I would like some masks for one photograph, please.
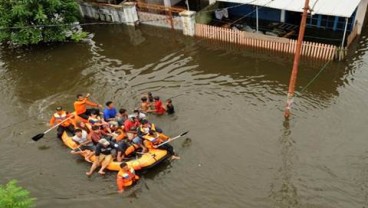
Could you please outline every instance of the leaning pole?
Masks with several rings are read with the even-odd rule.
[[[307,17],[309,9],[309,0],[305,0],[305,4],[303,10],[302,18],[301,21],[300,26],[297,43],[295,52],[294,57],[293,66],[289,84],[288,92],[287,97],[287,101],[285,109],[284,115],[285,119],[290,117],[290,112],[293,101],[295,90],[295,86],[297,78],[298,69],[300,58],[302,46],[302,44],[305,32],[306,24]]]

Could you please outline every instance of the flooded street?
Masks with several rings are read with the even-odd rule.
[[[143,26],[135,29],[119,25],[88,26],[84,29],[95,34],[94,42],[48,46],[19,50],[0,49],[0,112],[2,120],[0,124],[0,184],[15,178],[37,198],[37,207],[215,207],[333,208],[368,207],[368,72],[368,37],[363,34],[356,47],[357,52],[351,54],[345,62],[332,62],[309,87],[304,89],[326,62],[306,60],[301,63],[297,85],[298,95],[292,110],[293,114],[290,122],[284,122],[283,114],[292,63],[292,56],[258,52],[250,49],[226,47],[219,43],[184,37],[179,32]],[[47,123],[57,105],[61,105],[72,112],[76,93],[91,93],[93,100],[100,103],[110,100],[115,101],[117,107],[123,107],[131,110],[138,105],[140,96],[148,90],[164,99],[172,97],[177,112],[174,116],[148,117],[169,135],[175,136],[189,129],[188,139],[178,139],[172,143],[182,160],[163,164],[144,175],[138,184],[121,195],[116,193],[115,173],[110,172],[104,178],[96,174],[89,178],[85,174],[89,167],[81,158],[71,155],[66,147],[56,138],[55,131],[36,143],[31,141],[31,137],[48,129]]]

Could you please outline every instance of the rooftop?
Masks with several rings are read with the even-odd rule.
[[[319,14],[324,15],[344,17],[351,17],[353,13],[359,4],[361,0],[310,0],[310,7],[313,11],[314,14]],[[220,0],[218,1],[254,5],[263,7],[267,7],[276,9],[292,11],[297,12],[301,12],[304,6],[305,0]]]

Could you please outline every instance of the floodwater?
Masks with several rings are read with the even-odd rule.
[[[368,207],[368,70],[368,37],[363,35],[346,61],[329,63],[327,67],[309,87],[304,89],[326,62],[306,60],[301,63],[297,89],[300,93],[296,99],[291,120],[285,123],[283,116],[287,87],[293,58],[288,55],[266,53],[244,48],[228,47],[223,44],[184,37],[178,32],[144,26],[134,29],[119,25],[102,25],[85,28],[95,34],[93,41],[88,43],[52,45],[19,50],[0,49],[0,108],[1,112],[0,135],[0,184],[15,178],[37,198],[37,207],[222,207],[331,208]],[[109,173],[104,178],[96,174],[89,178],[84,175],[90,165],[70,153],[56,137],[53,131],[38,142],[32,142],[31,137],[47,129],[47,122],[58,104],[71,111],[76,93],[91,93],[94,100],[103,103],[108,100],[114,100],[117,106],[132,109],[137,105],[141,94],[150,91],[164,99],[172,97],[177,111],[174,116],[149,117],[169,135],[174,136],[190,129],[188,138],[179,139],[172,143],[182,159],[171,163],[165,163],[145,174],[137,185],[120,195],[116,193],[115,173]]]

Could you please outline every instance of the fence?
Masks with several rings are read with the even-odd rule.
[[[295,53],[297,41],[285,38],[276,37],[259,34],[233,30],[232,29],[224,28],[201,24],[196,24],[196,36],[218,40],[252,47],[259,48],[263,48],[268,50],[289,53]],[[321,59],[327,60],[331,60],[335,58],[342,59],[341,54],[342,53],[338,53],[337,47],[333,45],[311,42],[304,41],[302,47],[301,55],[304,56]]]

